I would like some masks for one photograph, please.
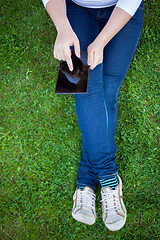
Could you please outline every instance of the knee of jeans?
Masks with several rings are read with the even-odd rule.
[[[117,108],[118,100],[118,94],[114,93],[111,91],[106,91],[105,94],[106,101],[108,106],[112,109],[115,110]]]
[[[111,108],[115,109],[117,107],[118,101],[119,92],[121,87],[122,81],[123,83],[123,78],[115,78],[109,79],[109,78],[105,81],[104,82],[104,92],[106,100],[106,101]]]

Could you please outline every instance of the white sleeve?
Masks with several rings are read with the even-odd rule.
[[[46,6],[46,4],[50,1],[48,0],[42,0],[42,1],[44,5],[45,8]]]
[[[45,8],[46,8],[46,4],[51,0],[42,0],[43,3]]]
[[[115,5],[118,7],[122,9],[132,16],[133,16],[136,11],[140,5],[142,1],[143,0],[118,0],[117,4]]]

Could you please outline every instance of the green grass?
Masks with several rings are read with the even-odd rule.
[[[123,180],[123,187],[124,199],[128,213],[128,217],[125,227],[117,232],[111,232],[106,229],[102,221],[100,197],[100,189],[97,190],[97,221],[92,227],[77,222],[71,217],[72,203],[72,198],[76,185],[75,181],[81,152],[81,137],[76,117],[74,101],[74,97],[69,95],[57,97],[54,93],[59,62],[53,58],[53,48],[56,35],[56,31],[40,0],[36,1],[7,1],[1,0],[1,53],[0,57],[1,67],[1,125],[0,130],[1,146],[0,157],[0,239],[6,240],[15,239],[33,240],[46,239],[94,239],[103,240],[108,239],[117,240],[124,239],[128,240],[151,239],[158,239],[159,233],[158,215],[159,195],[159,171],[158,167],[159,161],[159,92],[159,33],[159,0],[145,1],[145,22],[141,40],[120,92],[119,103],[119,117],[116,137],[117,149],[117,163],[119,167],[119,173]]]

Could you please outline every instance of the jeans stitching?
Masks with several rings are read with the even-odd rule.
[[[99,15],[101,10],[103,9],[99,9],[96,17],[97,20],[103,19],[103,18],[108,10],[108,9],[105,10],[102,16]]]

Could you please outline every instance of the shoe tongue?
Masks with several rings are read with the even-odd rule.
[[[84,187],[83,191],[89,191],[94,193],[94,190],[92,188],[85,186],[87,187]]]
[[[103,193],[108,193],[106,192],[114,191],[109,187],[105,187],[101,189]]]

